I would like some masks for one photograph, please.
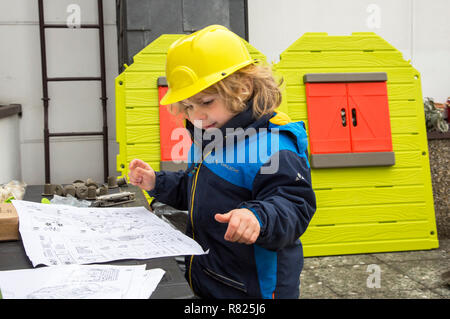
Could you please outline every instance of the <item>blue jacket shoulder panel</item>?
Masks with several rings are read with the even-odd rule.
[[[280,131],[285,133],[291,137],[296,145],[298,155],[305,158],[307,161],[307,151],[308,141],[304,123],[305,122],[301,121],[297,122],[291,122],[284,125],[277,125],[270,122],[268,127],[273,130],[276,129]],[[309,163],[310,162],[306,161],[308,166],[309,169]]]
[[[288,150],[305,159],[306,163],[309,169],[306,152],[307,148],[307,142],[306,133],[299,121],[298,122],[280,126],[276,125],[269,126],[269,129],[263,128],[257,130],[253,128],[247,130],[236,138],[233,143],[227,143],[226,148],[218,147],[205,157],[203,164],[215,173],[215,174],[237,186],[252,190],[254,179],[264,165],[267,172],[271,167],[274,173],[276,172],[278,163],[278,156],[273,156],[281,151]],[[195,151],[199,158],[199,148],[194,146],[192,150],[192,155]]]

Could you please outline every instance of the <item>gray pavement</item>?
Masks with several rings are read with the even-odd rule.
[[[445,272],[450,271],[450,239],[440,239],[439,249],[429,250],[349,255],[316,257],[305,257],[304,266],[301,276],[300,299],[306,299],[420,299],[450,299],[450,286],[447,286],[441,276]]]

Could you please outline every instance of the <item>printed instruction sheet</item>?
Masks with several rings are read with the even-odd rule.
[[[143,207],[111,208],[81,208],[64,205],[46,204],[14,200],[12,202],[19,216],[19,230],[26,252],[34,267],[39,264],[48,265],[89,264],[125,259],[145,259],[168,256],[205,254],[200,245],[195,241],[174,228]]]
[[[66,266],[56,266],[31,269],[4,271],[0,271],[0,285],[2,293],[4,299],[148,299],[151,295],[164,275],[165,271],[158,268],[145,271],[145,265],[129,266],[97,265],[68,265]]]

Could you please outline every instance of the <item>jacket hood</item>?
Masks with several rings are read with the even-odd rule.
[[[222,135],[226,137],[227,129],[235,129],[240,128],[244,129],[251,127],[258,128],[263,127],[267,127],[267,122],[275,113],[265,115],[258,119],[255,118],[251,105],[253,104],[253,100],[249,100],[244,110],[233,117],[221,127],[209,131],[213,132],[215,130],[220,130]],[[210,140],[202,138],[206,131],[202,129],[195,127],[188,119],[186,122],[186,128],[189,132],[193,141],[197,143],[197,145],[204,144],[209,144]]]

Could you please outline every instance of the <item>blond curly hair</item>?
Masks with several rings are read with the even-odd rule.
[[[245,110],[248,100],[253,99],[252,103],[253,115],[257,119],[266,114],[270,114],[281,104],[282,96],[281,87],[283,83],[282,77],[277,81],[270,65],[258,61],[257,63],[249,65],[233,73],[227,77],[205,89],[199,93],[210,94],[217,94],[224,100],[228,110],[234,114],[237,114]],[[186,117],[185,105],[182,101],[170,105],[170,111],[175,115],[182,115]]]

